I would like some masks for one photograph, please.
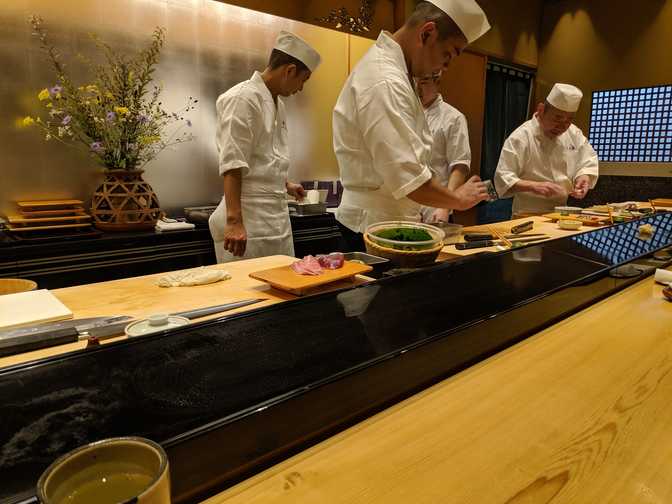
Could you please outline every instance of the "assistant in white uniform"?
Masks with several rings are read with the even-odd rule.
[[[291,95],[302,90],[303,85],[320,63],[320,55],[303,40],[293,34],[282,31],[278,37],[267,67],[263,73],[255,72],[251,79],[238,84],[219,97],[216,102],[217,120],[216,142],[219,155],[219,173],[224,177],[224,196],[209,221],[218,262],[260,257],[277,254],[294,255],[292,236],[287,203],[287,193],[302,198],[303,190],[300,185],[288,183],[289,155],[285,106],[281,97]]]
[[[467,121],[465,116],[458,109],[444,101],[439,91],[438,86],[441,77],[440,73],[419,80],[417,85],[418,95],[425,109],[425,116],[432,138],[432,150],[430,168],[442,186],[454,190],[464,183],[469,173],[471,160]],[[421,211],[423,222],[447,222],[453,210],[445,208],[423,207]]]
[[[575,114],[579,107],[583,94],[577,87],[566,84],[556,84],[544,103],[540,103],[534,117],[515,130],[504,143],[494,178],[495,186],[500,198],[513,198],[513,215],[538,214],[552,212],[556,206],[566,206],[568,195],[581,200],[596,185],[599,175],[597,155],[580,129],[572,124]]]
[[[363,250],[361,234],[371,223],[398,219],[420,221],[420,205],[466,209],[487,198],[486,186],[476,177],[452,193],[431,176],[431,134],[426,122],[423,108],[414,89],[413,77],[420,78],[440,71],[470,43],[487,31],[490,27],[482,10],[474,0],[434,0],[419,3],[405,25],[393,34],[383,31],[349,76],[340,94],[333,113],[334,147],[344,191],[336,216],[350,250]]]

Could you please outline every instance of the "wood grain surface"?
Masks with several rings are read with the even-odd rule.
[[[208,268],[220,269],[230,272],[232,279],[208,285],[164,288],[158,287],[157,280],[163,274],[156,274],[53,290],[51,292],[73,312],[75,318],[121,315],[143,318],[156,313],[171,313],[253,298],[266,298],[266,301],[227,312],[226,315],[250,310],[296,298],[293,294],[277,290],[262,282],[249,277],[250,272],[291,264],[297,258],[286,256],[271,256],[262,258],[209,266]],[[0,367],[11,365],[81,349],[86,346],[85,340],[75,343],[67,344],[0,358]],[[319,293],[352,286],[354,282],[345,280],[317,288],[314,292]],[[354,281],[355,285],[371,281],[367,276],[357,276]],[[220,317],[225,314],[217,314],[197,319],[199,321]],[[122,336],[104,341],[106,343],[126,338]]]
[[[440,504],[589,504],[672,503],[672,305],[662,299],[661,288],[650,278],[401,403],[206,501],[207,504],[308,503],[352,504]]]

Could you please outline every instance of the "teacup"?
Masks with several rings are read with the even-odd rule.
[[[155,442],[140,437],[121,437],[98,441],[80,447],[60,457],[47,468],[40,478],[37,485],[37,497],[42,504],[82,504],[86,503],[107,504],[170,504],[170,488],[168,459],[164,450]]]

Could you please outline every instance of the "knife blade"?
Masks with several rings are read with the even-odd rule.
[[[218,305],[179,312],[171,313],[168,315],[175,316],[179,316],[191,319],[198,318],[213,314],[232,310],[241,307],[267,300],[264,298],[251,299]],[[124,334],[124,330],[127,325],[136,320],[128,320],[128,321],[116,323],[91,329],[87,331],[87,335],[82,337],[95,337],[99,339],[103,339],[119,335]]]
[[[464,240],[468,241],[496,240],[498,238],[493,235],[486,233],[468,233],[464,235]],[[512,241],[515,239],[533,237],[549,237],[543,233],[531,233],[529,234],[515,234],[505,235],[504,237]]]
[[[506,244],[500,240],[482,240],[480,241],[475,241],[460,243],[455,244],[456,249],[460,250],[464,250],[489,247]],[[514,243],[525,243],[545,240],[549,237],[532,237],[528,238],[509,240]]]
[[[69,320],[64,322],[40,324],[36,326],[11,330],[0,333],[0,357],[72,342],[93,337],[100,339],[105,339],[123,334],[125,327],[136,319],[129,316],[108,316]],[[227,311],[265,301],[265,298],[257,298],[173,313],[171,315],[193,319]]]

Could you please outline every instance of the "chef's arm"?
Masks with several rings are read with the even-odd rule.
[[[449,177],[447,186],[449,190],[454,191],[466,182],[468,173],[470,169],[466,164],[457,164],[452,167]]]
[[[247,236],[243,221],[241,205],[241,197],[242,173],[241,169],[232,169],[227,171],[223,174],[224,186],[224,191],[226,206],[226,221],[224,233],[224,248],[230,252],[235,256],[241,256],[245,253]]]
[[[450,208],[458,210],[466,210],[487,199],[488,195],[485,184],[481,182],[479,177],[474,176],[455,190],[451,190],[447,187],[443,187],[439,182],[437,178],[433,177],[418,188],[407,195],[409,199],[423,205],[438,208]]]

